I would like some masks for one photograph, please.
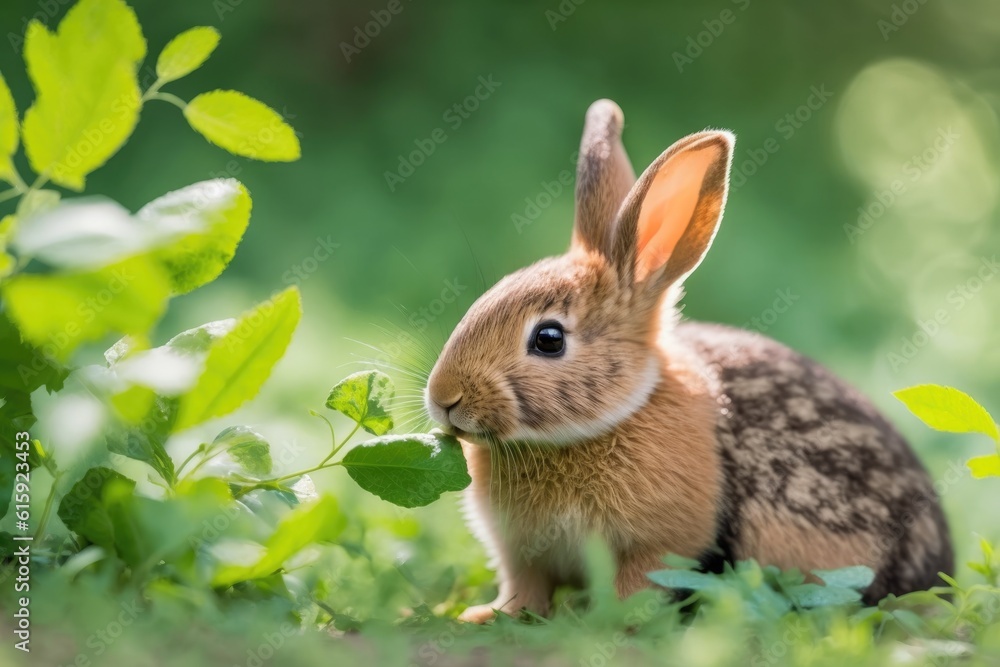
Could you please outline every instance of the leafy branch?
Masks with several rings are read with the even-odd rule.
[[[966,462],[974,478],[1000,477],[1000,429],[988,411],[968,395],[955,388],[930,384],[925,384],[907,388],[894,392],[894,396],[902,402],[910,411],[927,425],[936,430],[955,433],[979,433],[991,438],[995,445],[995,453],[974,457]]]

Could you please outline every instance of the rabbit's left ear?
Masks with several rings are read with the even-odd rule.
[[[644,283],[651,280],[656,287],[663,289],[682,280],[696,268],[708,251],[720,223],[727,195],[729,171],[735,138],[731,133],[723,131],[706,131],[689,136],[675,143],[650,165],[629,193],[622,205],[615,227],[611,258],[622,279],[629,283]]]
[[[572,241],[573,247],[601,253],[608,256],[615,218],[620,205],[636,181],[635,174],[621,140],[624,119],[621,109],[611,100],[604,99],[594,102],[587,110],[578,158],[575,197],[575,220]]]

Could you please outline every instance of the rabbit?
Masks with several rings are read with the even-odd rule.
[[[718,230],[726,200],[735,135],[707,129],[672,144],[636,179],[621,140],[624,117],[615,102],[600,99],[587,110],[577,166],[574,225],[569,251],[504,277],[473,304],[447,341],[428,378],[424,400],[431,417],[460,439],[472,481],[464,496],[467,520],[497,568],[499,595],[492,603],[466,608],[459,620],[484,623],[499,613],[548,615],[556,586],[585,584],[582,546],[596,532],[610,548],[616,566],[615,591],[623,598],[652,585],[646,573],[666,567],[662,559],[670,553],[697,560],[705,571],[720,572],[726,563],[746,559],[802,572],[864,564],[876,573],[863,598],[866,603],[935,585],[938,572],[952,572],[953,556],[948,527],[931,479],[904,439],[864,396],[821,365],[756,332],[680,320],[677,307],[683,281],[702,261]]]

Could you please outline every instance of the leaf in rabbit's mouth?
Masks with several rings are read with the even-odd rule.
[[[498,441],[495,435],[488,431],[483,431],[477,432],[464,430],[453,425],[448,425],[448,427],[440,429],[443,432],[461,440],[466,441],[479,446],[490,446]]]

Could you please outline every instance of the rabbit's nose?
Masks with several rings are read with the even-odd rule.
[[[426,402],[428,411],[433,419],[445,425],[450,425],[449,412],[461,402],[463,394],[460,384],[447,374],[433,373],[426,389]]]
[[[450,416],[450,411],[460,403],[462,398],[461,394],[455,395],[450,395],[446,398],[442,398],[429,393],[430,400],[441,412],[446,417]]]
[[[458,405],[461,400],[461,395],[459,395],[452,400],[443,400],[433,399],[438,406],[446,412],[450,411],[453,408]]]

